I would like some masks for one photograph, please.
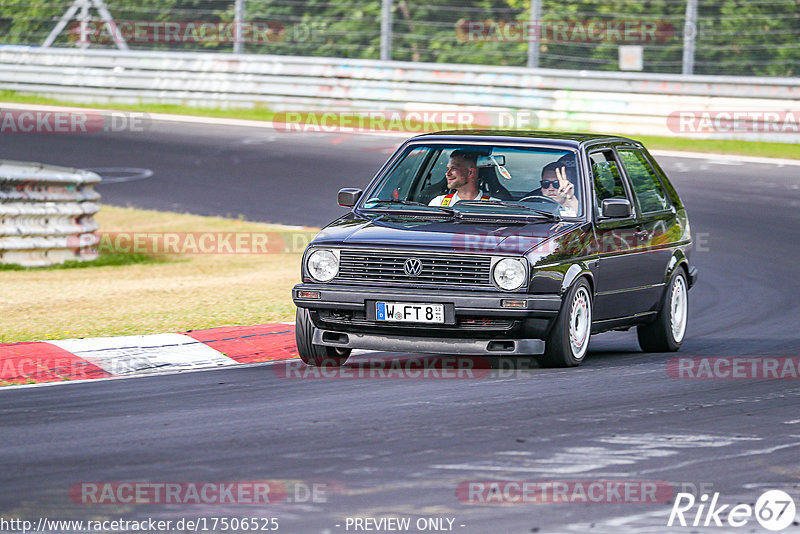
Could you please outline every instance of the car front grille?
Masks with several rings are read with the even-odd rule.
[[[492,287],[490,276],[491,258],[487,256],[421,253],[394,253],[353,250],[340,250],[340,267],[337,281],[382,282],[391,282],[418,285],[450,285],[484,287]],[[423,267],[419,275],[413,276],[406,274],[404,267],[406,259],[419,259]]]

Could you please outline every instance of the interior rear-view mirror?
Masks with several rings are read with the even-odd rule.
[[[478,157],[477,162],[477,167],[487,167],[499,165],[505,165],[505,155],[497,155],[495,156],[482,156]]]

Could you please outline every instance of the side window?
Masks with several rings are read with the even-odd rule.
[[[407,199],[409,194],[408,188],[409,184],[413,184],[414,179],[418,173],[421,166],[425,161],[428,150],[421,148],[415,148],[395,167],[391,174],[381,187],[373,196],[384,200],[393,198],[398,199]]]
[[[660,211],[669,208],[669,203],[666,194],[655,172],[647,161],[644,154],[637,150],[619,150],[618,153],[630,180],[641,210],[644,213]]]
[[[430,200],[436,196],[447,192],[445,175],[448,162],[449,162],[449,155],[453,150],[436,150],[434,155],[435,159],[426,161],[424,169],[421,169],[424,179],[420,179],[413,187],[413,194],[408,197],[408,199],[427,204]]]
[[[592,166],[592,173],[598,212],[601,212],[601,208],[603,200],[615,198],[624,199],[628,199],[619,169],[611,151],[602,151],[590,154],[589,156]]]
[[[449,156],[452,150],[446,150],[441,152],[431,168],[429,172],[430,178],[430,183],[424,184],[427,186],[445,180],[445,175],[447,170],[447,166],[449,162]]]

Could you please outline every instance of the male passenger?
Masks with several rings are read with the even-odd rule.
[[[456,203],[461,200],[491,200],[490,196],[482,193],[478,184],[478,172],[477,161],[479,154],[462,150],[456,150],[450,156],[446,172],[447,188],[456,192],[435,197],[428,204],[432,206],[448,206]]]

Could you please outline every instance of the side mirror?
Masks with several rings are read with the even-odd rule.
[[[344,188],[339,190],[337,197],[338,204],[343,207],[352,207],[356,205],[360,198],[363,192],[361,189],[353,188]]]
[[[621,199],[613,198],[603,200],[602,205],[602,210],[601,214],[603,217],[614,218],[628,218],[632,212],[630,201],[626,199]]]

